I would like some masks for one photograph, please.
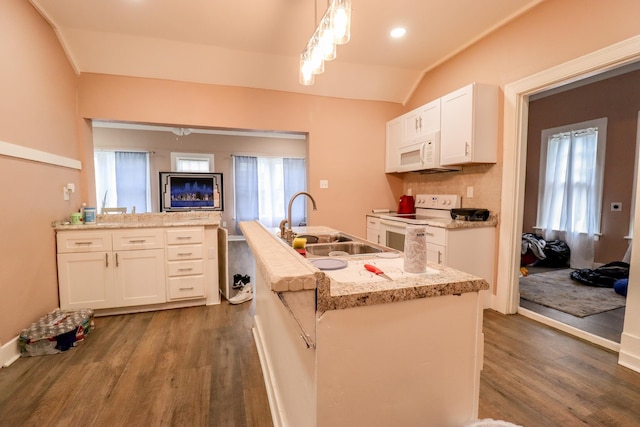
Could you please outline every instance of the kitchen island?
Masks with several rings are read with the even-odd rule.
[[[321,271],[273,233],[256,222],[245,222],[240,225],[256,260],[254,333],[262,364],[275,426],[357,426],[420,425],[459,426],[476,418],[478,410],[479,381],[483,355],[482,306],[479,291],[489,288],[485,280],[444,266],[430,265],[426,273],[418,275],[404,274],[397,270],[403,258],[380,258],[373,254],[342,257],[349,262],[345,270]],[[367,262],[386,268],[393,281],[369,275],[360,266]],[[329,235],[338,231],[325,227],[308,227],[297,231],[308,234]]]

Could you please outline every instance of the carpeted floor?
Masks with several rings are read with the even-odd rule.
[[[619,308],[625,306],[625,297],[618,294],[611,288],[600,288],[583,285],[570,278],[571,269],[561,269],[520,277],[520,295],[523,299],[579,317],[584,317]]]

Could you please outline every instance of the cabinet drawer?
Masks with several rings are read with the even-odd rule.
[[[164,237],[162,229],[150,228],[144,229],[122,229],[113,231],[113,251],[124,250],[157,249],[164,248]]]
[[[175,277],[169,278],[168,285],[169,300],[195,298],[205,296],[204,277],[203,275],[199,275],[195,276]]]
[[[367,228],[370,229],[375,230],[379,230],[380,226],[380,219],[376,217],[368,216],[367,217]]]
[[[111,236],[110,232],[98,230],[78,231],[58,232],[56,236],[58,253],[73,253],[86,252],[111,251],[112,247]]]
[[[426,226],[426,240],[428,245],[429,243],[444,246],[446,245],[446,230],[443,228]]]
[[[203,245],[199,244],[200,245],[183,245],[167,246],[167,256],[169,261],[175,261],[197,259],[203,259]]]
[[[204,268],[204,264],[203,260],[193,260],[189,261],[184,261],[168,262],[168,276],[181,276],[203,274]]]
[[[184,228],[171,228],[166,231],[168,245],[185,244],[191,244],[202,243],[204,239],[203,227],[186,227]]]

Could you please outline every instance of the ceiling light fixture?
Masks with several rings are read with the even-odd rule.
[[[304,85],[314,85],[314,75],[324,73],[324,62],[335,59],[336,55],[336,45],[346,44],[350,38],[351,4],[351,0],[331,0],[327,9],[317,27],[300,56],[300,63],[299,82]]]
[[[390,36],[393,38],[399,38],[403,37],[406,33],[406,29],[402,27],[396,27],[390,31]]]

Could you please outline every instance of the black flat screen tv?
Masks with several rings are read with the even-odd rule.
[[[222,173],[188,172],[159,172],[159,190],[160,212],[172,212],[201,210],[222,211],[224,203],[223,190],[223,177]]]

